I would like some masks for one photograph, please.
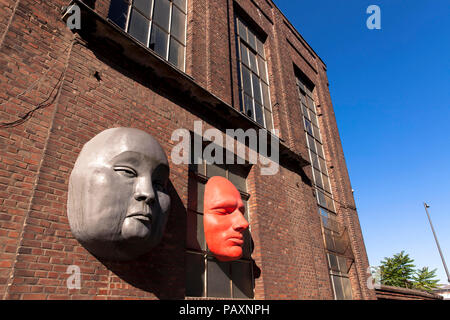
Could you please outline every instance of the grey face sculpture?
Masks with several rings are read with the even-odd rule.
[[[170,205],[170,198],[166,190],[166,186],[169,176],[169,167],[167,158],[161,146],[152,136],[138,129],[126,128],[114,128],[103,131],[85,144],[76,162],[69,181],[68,208],[68,216],[71,229],[76,239],[88,250],[97,257],[113,260],[131,260],[147,252],[160,242],[166,224]]]

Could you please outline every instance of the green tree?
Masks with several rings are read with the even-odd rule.
[[[381,261],[380,272],[381,270],[381,283],[385,285],[392,286],[407,288],[412,288],[412,278],[415,273],[415,265],[413,264],[414,260],[409,257],[410,256],[403,251],[401,253],[395,254],[392,258],[385,257],[383,261]]]
[[[430,271],[428,267],[424,267],[421,269],[416,270],[413,259],[409,257],[410,256],[403,251],[390,258],[386,257],[381,262],[380,270],[381,276],[381,283],[385,285],[429,291],[437,287],[439,280],[435,279],[436,275],[436,269]]]
[[[435,280],[436,274],[437,269],[435,269],[430,271],[428,267],[424,267],[421,269],[417,270],[415,275],[413,277],[413,288],[427,291],[431,291],[436,288],[437,288],[437,284],[440,280]]]

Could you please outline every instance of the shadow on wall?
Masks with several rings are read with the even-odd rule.
[[[149,253],[133,261],[120,262],[98,259],[104,266],[118,277],[130,285],[141,290],[155,295],[157,298],[166,300],[171,299],[185,299],[185,280],[184,261],[186,222],[186,210],[171,181],[170,180],[168,188],[171,199],[171,211],[168,220],[165,232],[160,244]],[[127,294],[127,289],[119,289],[115,288],[113,290],[124,291],[116,294],[122,296],[135,296],[136,292],[130,287],[131,294]],[[109,296],[116,296],[114,293]]]
[[[110,38],[124,38],[110,27],[99,30],[94,19],[88,15],[83,16],[86,12],[82,9],[82,21],[84,21],[83,28],[77,32],[85,42],[84,46],[91,51],[95,55],[97,59],[128,78],[151,90],[158,95],[165,98],[173,103],[178,105],[214,127],[225,130],[225,122],[217,116],[216,112],[207,108],[198,108],[199,103],[192,94],[189,89],[186,89],[183,84],[176,79],[166,77],[165,70],[160,75],[153,66],[144,65],[137,61],[147,60],[147,57],[151,59],[152,54],[144,52],[151,50],[140,46],[127,39],[124,40],[127,48]],[[83,2],[93,8],[86,0]],[[163,65],[169,65],[167,61]],[[154,58],[153,59],[159,60],[162,58]],[[123,53],[129,50],[128,54]]]
[[[95,6],[96,0],[83,0],[84,3],[93,9],[95,9]]]
[[[86,10],[82,10],[83,28],[77,32],[82,41],[82,45],[92,53],[98,60],[127,78],[139,84],[153,92],[156,96],[161,97],[182,108],[198,119],[223,132],[227,129],[241,129],[256,128],[243,117],[238,116],[217,99],[206,93],[200,86],[192,84],[187,78],[179,75],[182,71],[174,71],[178,69],[172,66],[143,45],[137,40],[131,40],[133,37],[126,33],[118,26],[111,22],[104,22],[105,17],[98,18]],[[300,175],[302,182],[312,187],[312,182],[305,172],[305,168],[294,159],[292,153],[286,151],[286,147],[283,147],[280,154],[280,161],[285,168]],[[149,103],[155,107],[151,111],[176,124],[181,120],[169,104],[163,107],[150,101],[141,105],[145,109]],[[101,82],[100,70],[91,73]],[[140,119],[138,112],[135,119]],[[272,154],[270,149],[267,154]],[[149,96],[150,100],[155,96]],[[117,92],[121,92],[119,87]]]
[[[169,191],[171,198],[171,211],[163,238],[160,244],[149,253],[136,260],[127,262],[109,261],[98,258],[104,266],[118,277],[130,285],[143,291],[154,295],[160,299],[185,299],[185,263],[186,221],[187,210],[184,206],[171,181],[169,182]],[[98,60],[136,82],[174,103],[181,106],[196,116],[214,127],[222,128],[223,124],[218,117],[205,109],[200,114],[198,108],[194,107],[195,101],[185,98],[190,95],[183,92],[181,86],[176,83],[170,83],[172,87],[179,88],[175,91],[171,91],[161,85],[165,81],[153,73],[151,68],[144,67],[123,55],[123,48],[119,45],[104,37],[101,42],[90,36],[89,33],[95,33],[95,23],[88,19],[82,30],[82,38],[87,42],[83,45],[92,52]],[[118,291],[117,296],[133,296],[137,294],[130,287],[128,295],[126,289],[113,289]],[[255,278],[260,278],[261,270],[252,259],[253,274]],[[95,9],[95,0],[85,0],[82,2]],[[97,78],[100,73],[97,69],[95,73],[98,82],[102,82],[101,77]],[[299,168],[295,168],[296,172],[303,171]],[[303,179],[308,179],[306,175],[301,175]]]

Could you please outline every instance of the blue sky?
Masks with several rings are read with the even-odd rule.
[[[370,264],[376,267],[383,258],[405,250],[415,261],[418,267],[427,266],[438,269],[436,274],[443,284],[447,279],[423,206],[424,200],[432,206],[429,210],[446,260],[450,264],[450,145],[450,0],[421,1],[417,0],[313,0],[274,0],[277,5],[327,65],[331,94],[360,220]],[[381,30],[369,30],[366,26],[367,15],[366,10],[369,5],[378,5],[381,10]]]

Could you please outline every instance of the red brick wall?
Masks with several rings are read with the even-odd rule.
[[[347,227],[349,234],[355,261],[350,272],[354,295],[358,298],[374,298],[374,292],[368,289],[367,284],[368,274],[367,270],[369,265],[358,217],[349,177],[335,117],[328,88],[328,83],[325,66],[319,64],[318,68],[319,76],[319,96],[320,112],[324,115],[319,118],[322,135],[325,135],[324,149],[328,162],[333,194],[337,201],[337,209],[340,222]]]
[[[0,297],[10,299],[107,299],[136,298],[163,299],[184,297],[184,261],[188,172],[188,167],[171,165],[171,184],[172,210],[162,243],[150,253],[134,262],[112,263],[96,260],[72,237],[66,215],[67,182],[75,161],[84,143],[102,130],[116,126],[136,127],[152,134],[162,145],[169,157],[174,143],[169,140],[174,129],[181,128],[193,129],[194,120],[203,120],[209,128],[208,119],[202,119],[188,111],[184,102],[177,97],[162,92],[156,83],[150,82],[140,67],[118,53],[93,45],[87,46],[73,40],[75,36],[60,19],[59,7],[68,1],[0,1],[2,15],[0,26],[6,26],[0,47],[0,122],[12,122],[51,96],[51,104],[36,111],[30,119],[15,127],[0,128]],[[262,274],[256,279],[255,297],[263,299],[333,299],[316,204],[311,187],[302,175],[310,178],[310,169],[293,171],[283,167],[276,176],[260,176],[258,166],[253,166],[248,179],[252,235],[255,245],[253,257]],[[266,44],[275,126],[290,147],[308,160],[295,86],[293,63],[309,76],[318,89],[318,100],[325,114],[321,121],[327,155],[335,169],[331,172],[334,194],[343,203],[354,206],[348,175],[326,83],[326,75],[322,65],[287,28],[280,13],[265,0],[239,0],[239,4],[267,36]],[[186,71],[196,82],[233,107],[238,108],[236,55],[234,30],[235,8],[232,1],[189,0]],[[350,230],[356,258],[351,277],[355,298],[374,298],[373,294],[365,288],[364,272],[368,262],[356,212],[347,208],[339,208],[338,212]],[[67,269],[71,265],[81,266],[81,289],[66,289]],[[109,0],[95,2],[96,11],[106,17]],[[42,81],[26,94],[14,98],[43,76]],[[95,71],[100,73],[101,81],[94,77]],[[290,38],[296,50],[285,40]]]
[[[319,218],[315,201],[310,187],[304,184],[301,177],[282,167],[278,175],[263,177],[256,172],[249,178],[252,182],[248,192],[252,195],[250,201],[251,223],[252,233],[256,246],[253,258],[257,261],[262,273],[262,280],[256,282],[264,288],[257,292],[256,298],[277,299],[333,299],[324,251]]]
[[[67,40],[72,36],[64,31],[64,24],[57,20],[57,2],[37,4],[33,1],[2,1],[0,4],[2,12],[1,18],[0,59],[0,112],[1,122],[9,122],[13,121],[50,97],[51,102],[59,93],[52,90],[57,83],[66,63],[68,44]],[[3,297],[16,263],[16,256],[20,249],[20,243],[26,242],[25,219],[34,204],[33,198],[43,195],[37,183],[41,168],[41,164],[56,104],[52,104],[36,113],[30,120],[19,126],[0,130],[0,146],[1,152],[0,181],[0,295]],[[21,93],[45,74],[45,79],[26,93],[16,98]],[[50,66],[54,67],[47,71]]]

